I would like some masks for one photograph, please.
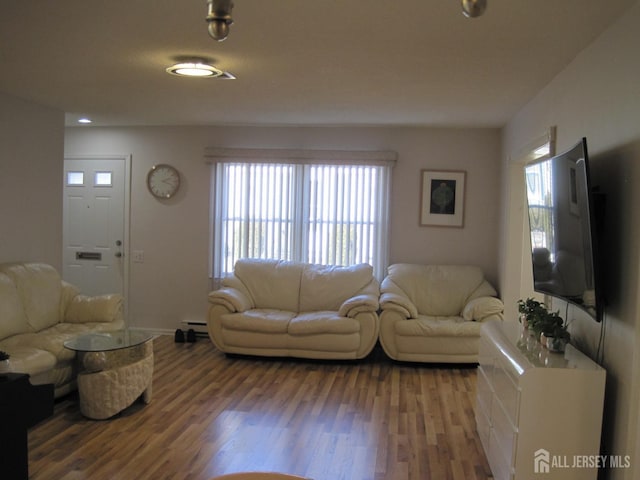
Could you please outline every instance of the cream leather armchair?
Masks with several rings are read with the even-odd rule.
[[[404,361],[448,363],[478,363],[478,346],[481,322],[493,319],[502,320],[504,307],[495,290],[485,279],[481,269],[474,266],[449,266],[402,264],[395,264],[388,267],[388,274],[381,284],[380,342],[384,350],[392,359]]]

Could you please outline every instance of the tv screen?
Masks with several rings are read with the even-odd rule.
[[[565,300],[581,308],[597,321],[601,321],[604,304],[601,293],[601,282],[597,259],[596,212],[596,195],[591,191],[586,139],[584,138],[571,149],[561,154],[526,166],[525,173],[532,256],[534,291]]]

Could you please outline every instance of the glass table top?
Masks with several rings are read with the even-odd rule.
[[[71,350],[86,352],[98,352],[109,351],[133,347],[144,343],[152,339],[153,335],[147,332],[126,329],[113,332],[97,332],[80,335],[64,342],[64,346]]]

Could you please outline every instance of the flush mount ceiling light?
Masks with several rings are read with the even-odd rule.
[[[233,7],[233,3],[232,0],[207,0],[208,6],[208,14],[206,18],[208,25],[208,34],[214,39],[218,41],[222,41],[226,39],[229,33],[229,26],[233,23],[233,19],[231,17],[231,11]]]
[[[211,65],[201,62],[196,61],[190,62],[178,63],[166,69],[168,73],[179,76],[216,78],[224,75],[224,72]]]
[[[487,5],[487,0],[462,0],[462,10],[464,15],[469,18],[475,18],[481,16],[485,12]]]

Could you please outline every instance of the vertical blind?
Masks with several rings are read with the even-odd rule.
[[[383,277],[387,268],[388,236],[388,220],[391,173],[393,162],[377,160],[368,155],[353,162],[353,152],[342,153],[346,160],[336,161],[336,152],[313,151],[311,155],[293,155],[282,154],[281,162],[272,150],[264,162],[255,153],[239,159],[226,153],[216,160],[213,172],[212,239],[212,274],[214,278],[220,278],[232,272],[235,262],[241,258],[279,259],[324,264],[346,265],[370,263],[377,277]],[[328,157],[324,164],[321,157],[323,153]]]
[[[550,162],[540,162],[526,166],[526,181],[527,195],[529,199],[529,220],[531,232],[531,245],[533,249],[538,248],[547,248],[551,253],[551,260],[555,262],[555,239],[553,233],[555,231],[554,224],[556,221],[553,214],[554,209],[553,182],[553,174]]]

